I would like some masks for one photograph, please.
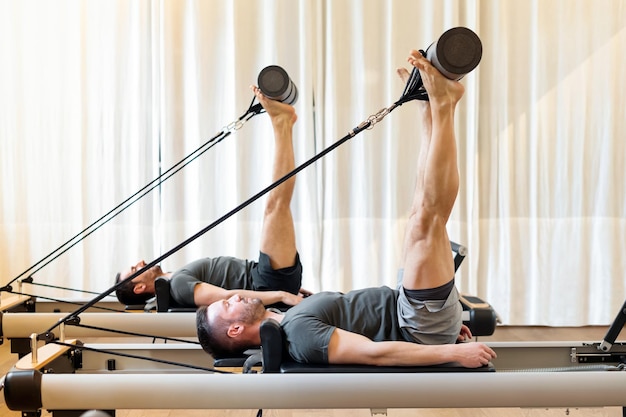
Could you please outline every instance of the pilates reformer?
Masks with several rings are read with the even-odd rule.
[[[159,278],[155,281],[156,295],[155,300],[156,314],[123,314],[107,312],[94,313],[86,312],[72,322],[65,324],[63,332],[66,337],[79,338],[108,337],[127,337],[129,333],[141,332],[156,337],[166,337],[195,338],[196,334],[194,313],[196,309],[177,305],[171,296],[168,279]],[[66,314],[59,312],[50,312],[33,314],[19,311],[0,314],[0,334],[3,342],[5,338],[11,342],[11,351],[21,357],[30,353],[32,348],[30,338],[33,333],[44,333],[56,323],[62,322]],[[494,309],[489,304],[475,296],[461,295],[461,302],[463,309],[463,323],[468,326],[475,336],[488,336],[493,334],[499,319]],[[451,241],[451,249],[454,255],[454,267],[456,272],[467,255],[467,247]],[[215,358],[214,367],[230,367],[243,366],[247,357],[238,356],[231,358]],[[52,341],[56,336],[48,335],[43,340]],[[120,332],[112,332],[107,329],[114,329]]]
[[[57,416],[72,416],[78,410],[101,409],[113,415],[110,398],[115,398],[115,409],[270,408],[370,408],[374,414],[390,408],[510,407],[596,407],[619,406],[626,410],[626,343],[614,341],[626,321],[626,302],[612,324],[601,343],[567,342],[488,343],[499,355],[486,367],[475,369],[458,368],[453,364],[431,367],[386,367],[311,365],[296,363],[285,353],[281,327],[273,320],[264,321],[261,329],[262,345],[260,351],[250,354],[241,374],[220,373],[216,368],[198,368],[198,364],[209,364],[210,358],[196,345],[166,344],[121,344],[87,345],[73,340],[55,347],[53,343],[32,351],[44,355],[33,361],[32,353],[22,358],[4,379],[5,401],[9,409],[22,411],[24,416],[36,415],[43,407]],[[190,313],[137,316],[184,317]],[[143,396],[148,379],[151,392],[163,395]],[[156,361],[145,365],[146,356]],[[415,386],[420,386],[420,396],[415,395]],[[297,395],[306,388],[307,396]],[[242,397],[238,394],[243,391],[249,395]]]
[[[156,295],[154,303],[156,307],[156,314],[123,314],[107,312],[85,312],[69,323],[65,323],[63,331],[66,337],[79,338],[108,337],[124,337],[141,332],[138,336],[148,334],[156,338],[165,337],[192,338],[196,337],[194,308],[180,306],[175,303],[170,294],[168,279],[158,279],[155,283]],[[42,334],[56,323],[62,322],[66,314],[59,312],[43,312],[35,314],[18,311],[0,314],[0,335],[3,342],[5,338],[11,342],[11,352],[21,357],[31,352],[31,337],[33,333]],[[463,323],[468,326],[475,336],[488,336],[493,334],[500,319],[491,305],[476,296],[462,295],[461,302],[463,309]],[[451,249],[454,255],[454,266],[456,272],[467,255],[467,247],[451,241]],[[247,357],[238,357],[215,358],[214,367],[234,367],[243,366]],[[55,339],[53,334],[41,338],[48,342]],[[165,312],[177,314],[160,314]]]
[[[49,342],[59,338],[61,332],[65,337],[78,338],[94,338],[98,337],[125,338],[131,336],[149,338],[191,338],[196,340],[195,313],[187,311],[176,313],[142,313],[138,314],[110,313],[84,313],[74,320],[66,320],[66,313],[8,313],[0,316],[2,337],[10,341],[12,353],[16,353],[21,357],[31,352],[32,348],[30,339],[35,332],[42,341]],[[487,336],[494,333],[498,320],[497,314],[489,304],[475,297],[462,296],[461,301],[463,308],[463,321],[476,336]],[[241,366],[246,358],[217,358],[214,366]],[[58,323],[62,323],[58,334],[47,331]]]
[[[36,350],[44,355],[33,362],[32,354],[23,357],[4,379],[5,402],[10,409],[22,411],[24,416],[34,415],[45,408],[57,417],[70,416],[78,410],[101,409],[113,415],[111,397],[117,409],[175,409],[352,408],[369,408],[373,413],[381,413],[390,408],[435,408],[542,407],[551,408],[620,406],[626,411],[626,344],[614,340],[626,319],[626,302],[602,343],[568,342],[488,343],[499,355],[486,367],[475,369],[460,368],[452,364],[430,367],[371,367],[359,365],[308,365],[295,362],[285,353],[281,327],[273,320],[264,321],[261,329],[262,345],[260,351],[252,353],[242,373],[221,372],[216,368],[198,368],[197,364],[211,361],[198,346],[171,344],[121,344],[89,345],[71,340],[55,348],[50,344]],[[141,365],[147,356],[158,361]],[[148,388],[154,395],[141,395]],[[305,389],[307,396],[299,395]],[[181,363],[189,368],[180,369]]]

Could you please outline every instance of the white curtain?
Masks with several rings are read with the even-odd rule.
[[[87,290],[104,290],[112,285],[114,273],[112,268],[127,260],[129,248],[146,251],[152,247],[154,223],[154,199],[150,194],[144,203],[133,207],[102,228],[80,233],[138,189],[157,172],[157,132],[153,129],[152,108],[153,80],[151,12],[150,2],[72,1],[2,1],[0,15],[0,162],[1,166],[0,253],[2,278],[5,283],[37,264],[31,272],[36,282]],[[64,297],[81,297],[73,292]]]
[[[248,87],[267,64],[285,68],[299,89],[295,135],[297,164],[305,162],[340,139],[369,116],[397,101],[403,88],[394,70],[405,65],[409,49],[425,48],[451,26],[467,26],[478,33],[484,45],[480,66],[462,79],[467,91],[456,115],[461,188],[449,227],[450,237],[470,250],[456,277],[459,289],[490,301],[506,325],[604,325],[610,323],[625,300],[626,204],[626,100],[626,1],[618,0],[453,1],[419,0],[359,1],[256,0],[220,1],[68,1],[0,1],[0,274],[6,283],[201,146],[245,112],[253,97]],[[395,284],[404,227],[413,187],[420,128],[415,103],[407,103],[298,174],[293,206],[300,251],[305,269],[304,286],[315,291]],[[97,291],[111,287],[114,272],[142,258],[149,262],[179,245],[270,184],[272,133],[267,115],[257,115],[111,221],[32,275],[38,281]],[[263,201],[261,197],[161,262],[170,270],[198,257],[222,255],[257,257]]]

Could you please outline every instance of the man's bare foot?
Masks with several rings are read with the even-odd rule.
[[[410,76],[410,72],[405,68],[401,67],[402,68],[397,68],[396,71],[403,84],[406,85],[408,81]]]
[[[463,85],[457,81],[451,80],[443,76],[427,59],[422,56],[420,52],[416,50],[412,50],[407,60],[412,65],[418,69],[432,105],[438,107],[448,105],[454,105],[460,100],[464,93],[465,89]]]
[[[251,88],[260,104],[261,104],[271,118],[273,124],[278,123],[288,123],[291,128],[297,119],[297,115],[293,106],[275,100],[269,99],[265,96],[257,86],[253,85],[249,88]]]

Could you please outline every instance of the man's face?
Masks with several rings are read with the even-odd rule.
[[[208,307],[207,312],[210,321],[215,317],[220,317],[225,320],[231,322],[239,322],[247,324],[251,324],[261,319],[265,313],[265,308],[260,299],[252,298],[243,298],[236,294],[228,299],[220,300],[213,303]]]
[[[137,276],[131,281],[135,284],[143,283],[149,285],[154,282],[155,279],[162,274],[160,266],[156,265]],[[139,270],[146,266],[145,260],[141,260],[120,273],[120,281],[124,280]]]

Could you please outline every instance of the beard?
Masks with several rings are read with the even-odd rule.
[[[241,313],[239,318],[243,323],[250,324],[254,323],[262,319],[265,314],[265,307],[260,299],[255,298],[244,301],[245,309]]]
[[[158,276],[162,275],[163,274],[163,270],[162,272],[160,265],[155,265],[149,269],[149,271]]]

